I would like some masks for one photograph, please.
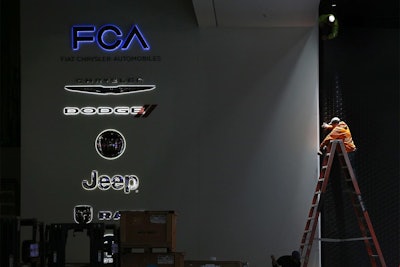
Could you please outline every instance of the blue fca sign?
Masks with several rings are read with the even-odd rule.
[[[124,34],[122,30],[115,25],[109,24],[97,28],[93,25],[76,25],[72,26],[71,30],[72,44],[72,49],[75,51],[79,50],[83,44],[97,44],[98,47],[106,51],[127,50],[134,44],[135,40],[140,44],[142,50],[149,50],[150,47],[144,36],[141,32],[137,25],[133,25],[128,33]]]

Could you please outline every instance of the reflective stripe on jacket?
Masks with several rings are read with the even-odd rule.
[[[343,121],[340,121],[336,127],[332,126],[332,130],[331,131],[325,138],[322,142],[320,146],[321,150],[324,146],[327,146],[331,140],[336,140],[341,139],[343,142],[345,146],[346,151],[348,152],[352,152],[356,150],[356,147],[353,141],[351,133],[349,128],[347,124]]]

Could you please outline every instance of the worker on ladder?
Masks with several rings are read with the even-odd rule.
[[[350,162],[354,170],[354,162],[356,147],[352,138],[352,135],[349,126],[343,121],[342,121],[337,117],[333,117],[329,123],[324,122],[321,127],[325,129],[330,131],[321,143],[320,146],[320,150],[318,154],[322,155],[323,152],[331,140],[336,140],[340,139],[343,141],[346,151],[348,154]]]
[[[338,161],[340,169],[344,177],[345,185],[350,190],[346,190],[351,197],[351,201],[361,233],[361,237],[348,239],[340,238],[339,242],[360,240],[364,241],[370,262],[372,267],[387,267],[367,209],[365,204],[362,199],[360,189],[352,167],[352,163],[350,157],[354,158],[354,153],[356,150],[349,127],[345,122],[341,121],[338,117],[333,117],[329,123],[323,123],[322,127],[330,131],[321,143],[319,153],[321,156],[324,152],[321,169],[313,197],[312,202],[307,218],[305,229],[302,236],[300,246],[300,254],[303,261],[303,267],[307,267],[318,223],[322,208],[324,197],[327,191],[327,187],[335,156],[339,159]],[[342,227],[343,233],[347,233],[345,227]]]

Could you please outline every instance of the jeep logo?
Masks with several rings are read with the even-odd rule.
[[[139,182],[139,178],[135,175],[123,175],[117,174],[111,177],[107,175],[103,174],[104,175],[99,175],[97,170],[93,170],[91,173],[91,177],[90,180],[83,180],[82,185],[83,189],[88,190],[93,190],[98,189],[102,191],[106,191],[110,189],[115,190],[123,190],[124,194],[128,194],[132,191],[138,192]]]

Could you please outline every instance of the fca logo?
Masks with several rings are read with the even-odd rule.
[[[81,45],[95,43],[102,49],[106,51],[124,50],[128,50],[131,46],[137,40],[141,46],[142,50],[148,50],[151,48],[140,31],[137,25],[133,25],[128,34],[125,35],[122,30],[118,27],[114,25],[108,24],[109,25],[104,25],[97,29],[94,25],[78,25],[72,26],[71,32],[72,38],[72,48],[75,52],[80,49]]]

